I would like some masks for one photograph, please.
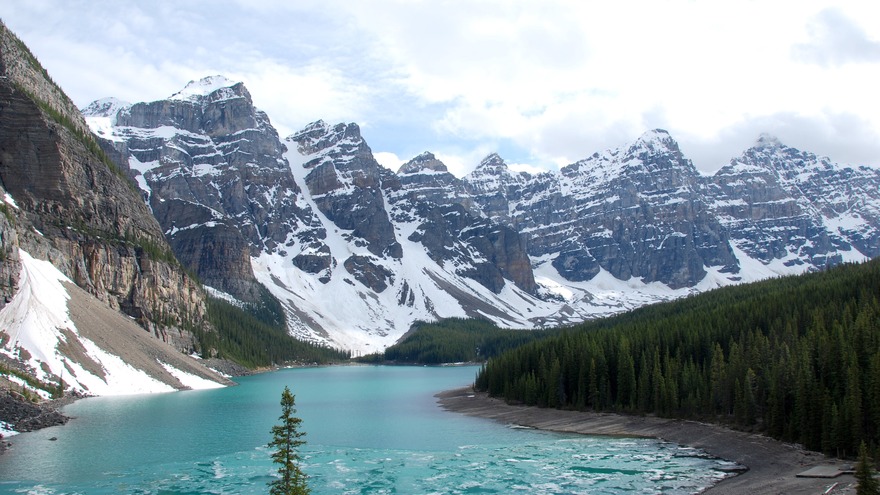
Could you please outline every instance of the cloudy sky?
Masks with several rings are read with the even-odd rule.
[[[764,1],[483,1],[307,0],[287,1],[158,0],[149,2],[14,0],[5,2],[0,17],[27,44],[57,82],[81,107],[108,95],[132,102],[162,99],[181,89],[189,81],[218,73],[245,83],[258,107],[265,110],[283,137],[313,121],[356,122],[381,163],[391,167],[428,149],[444,160],[456,176],[469,172],[486,154],[497,150],[508,163],[552,170],[604,149],[621,146],[653,127],[667,129],[698,168],[711,173],[752,144],[762,132],[774,134],[787,144],[847,163],[880,166],[880,2]]]

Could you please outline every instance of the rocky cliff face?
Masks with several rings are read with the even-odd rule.
[[[165,100],[120,106],[111,101],[97,102],[83,111],[87,118],[100,122],[96,127],[121,155],[140,185],[176,256],[206,284],[248,302],[256,302],[261,295],[250,265],[250,257],[260,252],[281,250],[297,236],[317,240],[324,234],[309,227],[316,222],[312,211],[297,204],[298,188],[282,155],[286,151],[265,113],[255,109],[245,85],[217,76],[189,83],[185,89]],[[107,128],[99,125],[104,119],[109,121]]]
[[[408,239],[421,244],[432,259],[439,264],[451,264],[457,267],[456,273],[474,280],[495,293],[500,293],[508,279],[527,293],[535,293],[537,288],[526,248],[525,239],[515,230],[509,226],[489,220],[470,195],[465,184],[449,173],[445,165],[429,153],[424,153],[403,165],[397,173],[398,184],[386,191],[394,208],[392,214],[398,221],[417,222],[418,226]]]
[[[97,146],[90,134],[82,133],[88,127],[69,99],[44,76],[44,72],[11,32],[3,28],[3,49],[0,70],[5,77],[0,82],[0,181],[11,202],[4,208],[15,215],[18,245],[32,254],[49,259],[80,286],[112,307],[122,310],[159,334],[165,334],[171,327],[154,324],[158,321],[199,322],[204,314],[203,294],[174,261],[160,228],[129,182],[111,163],[95,153]],[[10,241],[5,250],[11,251],[16,241],[15,236],[3,236]],[[179,345],[191,345],[185,336]]]
[[[402,256],[401,247],[394,234],[394,229],[387,215],[384,197],[381,190],[383,169],[373,157],[356,124],[339,124],[332,127],[320,121],[312,124],[290,138],[300,154],[310,158],[300,165],[308,171],[305,181],[311,197],[320,211],[339,228],[350,231],[352,242],[365,243],[369,252],[376,256],[398,259]]]

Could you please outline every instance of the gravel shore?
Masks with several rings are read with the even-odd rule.
[[[803,478],[795,476],[815,466],[836,466],[842,468],[851,464],[759,435],[732,430],[721,426],[689,421],[639,416],[583,412],[510,405],[481,393],[474,393],[469,387],[437,394],[440,405],[447,410],[502,422],[545,430],[593,435],[605,435],[655,438],[697,448],[719,458],[736,462],[749,470],[727,478],[704,492],[711,495],[745,494],[836,495],[855,493],[855,480],[851,474],[843,474],[834,478]]]

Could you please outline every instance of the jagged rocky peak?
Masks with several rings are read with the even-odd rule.
[[[502,172],[509,172],[509,170],[506,163],[501,156],[493,152],[488,155],[481,161],[476,170],[487,172],[493,172],[497,173]]]
[[[80,111],[94,134],[102,138],[114,141],[119,141],[113,138],[113,127],[117,122],[117,116],[120,111],[124,111],[131,107],[131,103],[123,101],[113,97],[109,97],[94,101]],[[114,146],[102,146],[115,162],[121,165],[123,169],[127,169],[127,157],[123,156],[127,154],[123,149],[118,149]]]
[[[357,152],[361,154],[368,153],[372,159],[372,153],[361,135],[359,126],[354,123],[341,123],[331,126],[321,119],[308,125],[303,129],[287,138],[290,141],[297,143],[297,150],[304,155],[311,155],[319,153],[345,154]]]
[[[754,167],[758,167],[768,172],[784,176],[791,179],[802,172],[807,171],[816,172],[829,171],[835,167],[828,158],[823,157],[788,146],[775,137],[769,134],[761,134],[752,147],[744,151],[740,157],[731,160],[731,165],[740,169]]]
[[[315,186],[319,190],[312,190],[312,194],[322,194],[342,186],[343,182],[337,181],[342,177],[331,177],[338,173],[348,176],[357,176],[362,178],[355,180],[360,188],[377,186],[383,168],[375,159],[370,148],[361,135],[359,126],[354,123],[341,123],[331,126],[322,120],[310,124],[300,131],[287,138],[288,141],[295,143],[297,152],[310,158],[302,166],[307,169],[312,169],[307,180],[310,187]]]
[[[488,194],[503,193],[503,189],[512,181],[514,177],[506,163],[498,154],[493,152],[485,157],[475,169],[464,178],[467,183],[469,188],[473,194]]]
[[[331,127],[323,120],[318,120],[305,126],[304,128],[288,137],[287,139],[298,142],[303,141],[307,141],[308,139],[317,140],[329,133]]]
[[[411,174],[425,172],[432,172],[447,173],[448,169],[444,163],[438,159],[431,153],[426,151],[407,162],[400,167],[397,173],[400,174]]]
[[[678,149],[678,144],[665,129],[656,128],[645,132],[637,138],[635,145],[643,145],[652,148],[659,148]]]
[[[781,142],[781,140],[774,136],[766,133],[762,133],[751,147],[743,152],[740,160],[751,164],[761,164],[768,165],[772,163],[767,159],[773,155],[778,155],[786,157],[791,156],[804,155],[802,151],[790,147]]]
[[[631,144],[627,149],[626,153],[627,157],[638,157],[644,159],[647,157],[669,155],[673,155],[680,159],[684,159],[677,141],[666,131],[662,129],[655,129],[644,133]]]
[[[376,161],[371,150],[361,135],[359,127],[353,123],[342,123],[331,126],[320,120],[307,126],[302,130],[289,137],[288,141],[295,143],[298,152],[306,157],[302,167],[309,171],[305,177],[305,183],[319,210],[340,228],[352,231],[352,236],[361,238],[372,254],[401,258],[401,246],[396,240],[393,226],[388,217],[381,189],[384,174],[392,175]]]
[[[121,107],[114,117],[89,116],[88,120],[96,134],[107,137],[134,174],[177,257],[186,267],[196,272],[204,283],[246,302],[257,301],[261,293],[250,268],[250,254],[288,248],[296,227],[313,223],[311,209],[299,207],[296,201],[299,191],[283,153],[287,150],[265,113],[257,109],[243,83],[232,81],[222,76],[212,76],[188,83],[185,88],[166,99]],[[110,114],[114,107],[112,100],[100,100],[88,107],[97,115]]]
[[[163,100],[139,103],[121,109],[116,116],[116,125],[123,127],[154,129],[167,126],[196,133],[203,133],[210,137],[225,136],[241,131],[256,130],[269,136],[273,141],[277,141],[277,133],[270,123],[267,115],[254,107],[251,96],[243,83],[231,81],[222,76],[213,76],[191,82],[182,90]],[[269,150],[271,154],[280,150]]]
[[[643,169],[653,176],[658,173],[671,174],[666,180],[671,180],[675,182],[683,180],[688,181],[699,175],[696,168],[691,160],[685,157],[675,140],[664,129],[654,129],[643,134],[628,148],[623,158],[627,168]],[[666,182],[658,177],[661,182]]]
[[[631,143],[617,148],[595,153],[589,157],[562,168],[560,174],[576,181],[583,187],[597,187],[600,183],[613,188],[622,177],[627,177],[627,181],[637,184],[639,188],[652,189],[656,187],[668,188],[677,187],[695,180],[699,174],[691,161],[684,156],[678,144],[666,130],[655,129],[644,133]]]

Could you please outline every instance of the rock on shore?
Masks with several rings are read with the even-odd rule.
[[[0,419],[7,424],[8,428],[17,432],[28,432],[52,426],[65,424],[70,418],[62,414],[56,409],[58,404],[44,402],[39,404],[33,403],[14,391],[8,390],[0,390]],[[0,442],[0,454],[4,451],[6,446],[5,442]]]

